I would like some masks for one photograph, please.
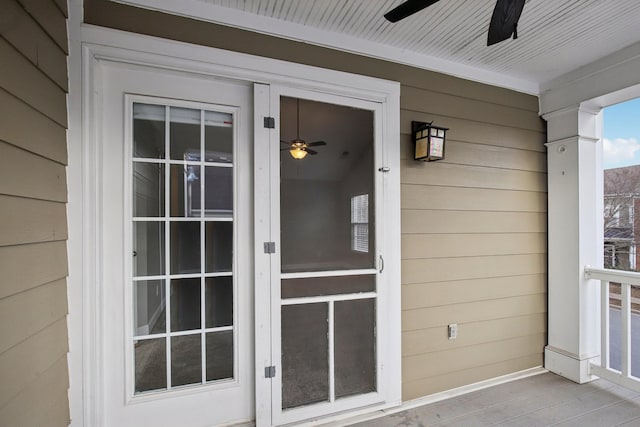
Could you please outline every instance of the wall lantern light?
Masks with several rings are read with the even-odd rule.
[[[434,126],[433,127],[432,122],[427,123],[423,122],[412,121],[412,137],[414,145],[414,159],[424,161],[434,161],[444,159],[446,132],[450,129]]]

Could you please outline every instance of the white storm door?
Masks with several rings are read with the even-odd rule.
[[[271,236],[276,252],[270,255],[271,339],[271,373],[271,425],[281,425],[303,421],[385,403],[386,383],[384,371],[388,335],[385,329],[386,303],[385,292],[386,280],[383,271],[384,239],[379,238],[384,223],[382,181],[382,127],[380,103],[298,89],[270,86],[270,110],[275,120],[275,128],[270,135],[270,170],[263,180],[271,182],[270,200]],[[256,168],[256,174],[265,173],[263,168]]]
[[[253,317],[251,237],[251,164],[253,95],[251,85],[178,72],[114,63],[101,64],[98,137],[101,162],[93,189],[101,195],[98,216],[102,235],[99,289],[100,300],[98,330],[101,358],[102,423],[108,426],[207,426],[250,421],[254,418]]]

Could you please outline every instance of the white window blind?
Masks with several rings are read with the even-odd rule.
[[[351,249],[360,252],[369,252],[369,224],[368,215],[369,211],[368,200],[368,194],[364,194],[351,197]]]

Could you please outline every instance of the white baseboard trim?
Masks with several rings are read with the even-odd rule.
[[[372,420],[389,415],[434,403],[491,387],[545,373],[550,371],[540,366],[475,383],[438,393],[404,402],[401,405],[354,416],[321,424],[322,427],[338,427]]]

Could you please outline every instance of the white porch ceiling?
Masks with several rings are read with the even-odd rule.
[[[486,46],[487,32],[495,0],[443,0],[395,24],[386,21],[382,15],[404,0],[183,0],[179,2],[151,0],[118,0],[152,7],[223,24],[390,60],[531,93],[537,94],[541,85],[640,41],[640,0],[527,0],[518,27],[519,39],[505,41],[490,47]]]

